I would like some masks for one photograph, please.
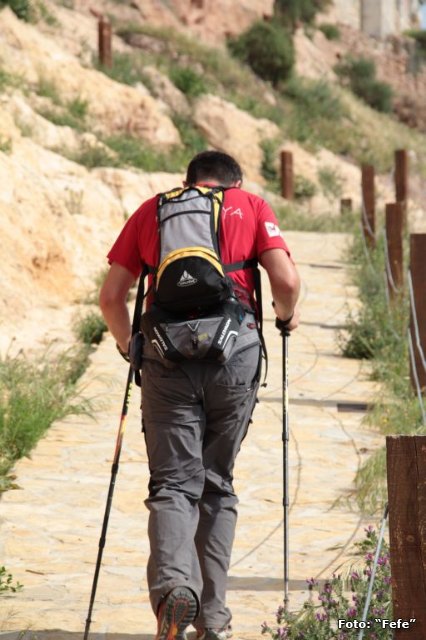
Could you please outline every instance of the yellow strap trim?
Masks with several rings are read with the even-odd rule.
[[[180,249],[175,250],[169,253],[159,266],[157,274],[157,285],[166,267],[170,265],[174,261],[181,258],[197,256],[202,257],[212,264],[219,273],[224,277],[224,272],[221,263],[217,258],[217,254],[212,250],[202,247],[191,247],[184,250]]]
[[[225,191],[221,190],[213,193],[213,206],[214,228],[216,234],[218,230],[218,226],[219,216],[224,197],[224,192]],[[212,187],[204,186],[198,186],[194,187],[189,187],[177,188],[163,194],[167,201],[175,198],[181,195],[185,191],[192,189],[190,188],[197,190],[203,194],[206,194],[212,192]]]

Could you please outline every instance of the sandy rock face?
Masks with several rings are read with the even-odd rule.
[[[9,9],[0,11],[0,44],[3,68],[9,72],[22,77],[34,85],[49,83],[56,88],[62,102],[78,99],[88,101],[88,115],[93,122],[94,129],[101,132],[124,132],[137,136],[151,144],[158,144],[165,147],[180,144],[180,136],[172,121],[164,112],[160,105],[143,87],[135,88],[117,83],[102,73],[92,69],[83,68],[74,56],[63,51],[52,39],[38,31],[34,27],[19,20]]]
[[[190,106],[187,98],[172,82],[166,75],[162,73],[154,66],[146,66],[144,69],[144,77],[149,81],[151,90],[154,96],[158,99],[163,101],[167,107],[168,110],[183,116],[190,116]]]
[[[225,36],[238,34],[246,29],[253,21],[272,15],[274,0],[240,0],[236,2],[232,0],[170,0],[167,5],[153,0],[137,0],[131,4],[138,7],[142,16],[147,21],[162,26],[171,26],[180,30],[190,30],[195,35],[212,44],[217,44],[223,41]]]
[[[196,102],[193,116],[196,124],[213,147],[234,156],[241,165],[247,179],[263,183],[264,179],[261,175],[261,166],[263,158],[263,153],[260,145],[262,140],[279,136],[280,132],[278,126],[266,119],[257,119],[246,112],[239,109],[234,105],[214,95],[204,95]]]
[[[80,298],[93,288],[96,275],[107,265],[105,256],[125,221],[125,216],[133,212],[144,199],[179,184],[183,177],[170,174],[146,174],[142,172],[101,169],[90,171],[22,136],[16,130],[10,153],[0,153],[0,233],[3,251],[0,296],[0,352],[4,352],[9,346],[12,335],[17,337],[16,347],[22,346],[31,334],[31,346],[58,332],[62,341],[70,328],[69,319],[63,320]],[[35,317],[43,319],[35,324]],[[0,110],[0,121],[4,121]]]

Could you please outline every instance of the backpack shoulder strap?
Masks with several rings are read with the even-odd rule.
[[[145,289],[144,282],[145,278],[148,273],[148,267],[144,264],[139,280],[135,304],[132,325],[132,337],[140,331],[140,327],[142,314],[143,303],[145,296]],[[141,374],[139,370],[134,370],[135,384],[140,387],[141,385]]]

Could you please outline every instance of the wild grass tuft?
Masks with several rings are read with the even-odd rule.
[[[7,355],[0,359],[0,491],[11,487],[11,479],[9,473],[13,465],[19,458],[29,455],[34,446],[55,420],[61,419],[72,414],[88,414],[90,410],[90,403],[78,396],[77,382],[87,366],[89,351],[87,347],[80,347],[52,357],[48,351],[35,362],[22,354],[15,357]]]
[[[98,344],[101,342],[104,332],[107,331],[107,327],[103,318],[98,312],[90,311],[77,319],[74,326],[74,332],[79,341],[87,345]]]
[[[304,206],[297,206],[290,204],[275,208],[281,222],[282,230],[293,230],[332,233],[351,233],[357,225],[360,216],[351,212],[342,216],[331,215],[327,214],[313,214]]]
[[[0,566],[0,596],[5,595],[14,594],[23,589],[23,585],[18,582],[15,582],[11,573],[9,573],[5,566]]]

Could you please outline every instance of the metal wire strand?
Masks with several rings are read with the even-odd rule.
[[[421,362],[424,372],[426,372],[426,360],[421,343],[417,315],[414,296],[414,292],[411,274],[410,269],[408,272],[408,278],[410,298],[410,303],[412,314],[415,336],[417,350],[420,357]]]
[[[362,619],[362,623],[367,621],[368,612],[371,600],[374,582],[375,577],[380,553],[382,545],[384,534],[385,526],[388,514],[388,505],[386,504],[381,526],[374,559],[373,566],[369,582],[369,586],[363,612]],[[362,640],[364,633],[364,628],[361,628],[358,636],[358,640]]]
[[[408,339],[410,355],[413,376],[416,387],[417,395],[422,414],[423,425],[426,426],[426,413],[423,400],[416,364],[415,360],[414,347],[410,330],[408,330]]]

